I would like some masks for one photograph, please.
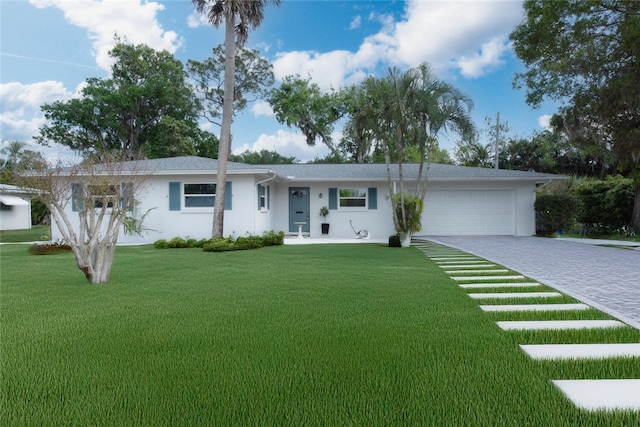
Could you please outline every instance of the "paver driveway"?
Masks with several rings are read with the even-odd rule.
[[[429,237],[425,239],[457,248],[502,265],[577,298],[584,302],[604,311],[635,327],[640,329],[640,251],[596,246],[549,238],[497,236],[475,237]]]

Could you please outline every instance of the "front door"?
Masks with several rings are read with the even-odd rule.
[[[303,232],[310,232],[310,216],[309,214],[310,206],[309,187],[289,187],[289,232],[298,232],[298,225],[294,224],[297,222],[304,222],[302,229]]]

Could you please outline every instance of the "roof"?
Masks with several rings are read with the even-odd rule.
[[[382,181],[387,179],[387,164],[286,164],[254,165],[232,162],[227,162],[227,174],[232,175],[250,174],[255,175],[275,175],[277,179],[284,181]],[[428,168],[428,179],[434,181],[487,180],[519,180],[539,182],[566,179],[566,177],[559,175],[533,172],[436,164],[431,164]],[[176,175],[217,174],[218,160],[194,156],[182,156],[157,159],[123,162],[118,169],[122,172],[128,171],[132,173],[147,173],[153,175]],[[420,164],[414,163],[403,164],[403,177],[408,180],[413,180],[417,179]],[[392,164],[390,170],[392,179],[398,179],[398,164]]]
[[[25,195],[29,193],[29,191],[20,187],[14,185],[4,184],[0,184],[0,193],[7,194],[23,194]]]
[[[354,181],[360,181],[387,180],[387,164],[284,164],[282,165],[264,165],[278,171],[291,180]],[[435,181],[449,181],[474,179],[493,180],[532,180],[538,182],[544,182],[566,178],[560,175],[539,173],[533,172],[459,166],[439,164],[431,164],[428,169],[428,179]],[[416,163],[403,164],[403,175],[407,180],[417,179],[420,165]],[[398,179],[398,164],[390,165],[390,171],[392,179]]]

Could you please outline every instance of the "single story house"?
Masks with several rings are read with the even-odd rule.
[[[31,198],[28,193],[16,186],[5,184],[0,184],[0,230],[8,230],[31,229]]]
[[[324,205],[330,210],[325,222],[330,224],[328,238],[355,238],[354,230],[368,230],[368,238],[385,239],[394,234],[386,164],[299,164],[253,165],[229,162],[225,200],[224,235],[260,234],[271,230],[319,238],[323,237],[321,224],[325,221],[319,212]],[[527,236],[535,234],[534,200],[536,187],[564,177],[550,174],[432,164],[428,171],[429,181],[420,235],[502,235]],[[185,238],[208,238],[211,234],[218,160],[191,156],[147,160],[136,163],[135,170],[148,174],[144,194],[138,197],[137,216],[149,211],[144,220],[145,231],[142,236],[121,233],[119,243],[151,243],[158,239]],[[405,189],[414,188],[418,170],[418,164],[404,164]],[[393,186],[397,186],[398,169],[396,165],[391,167]],[[53,239],[61,237],[53,224]],[[73,219],[74,202],[67,207]]]

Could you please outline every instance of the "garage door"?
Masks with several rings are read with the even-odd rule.
[[[515,235],[515,191],[429,191],[426,196],[422,222],[423,228],[420,234],[435,235]]]

